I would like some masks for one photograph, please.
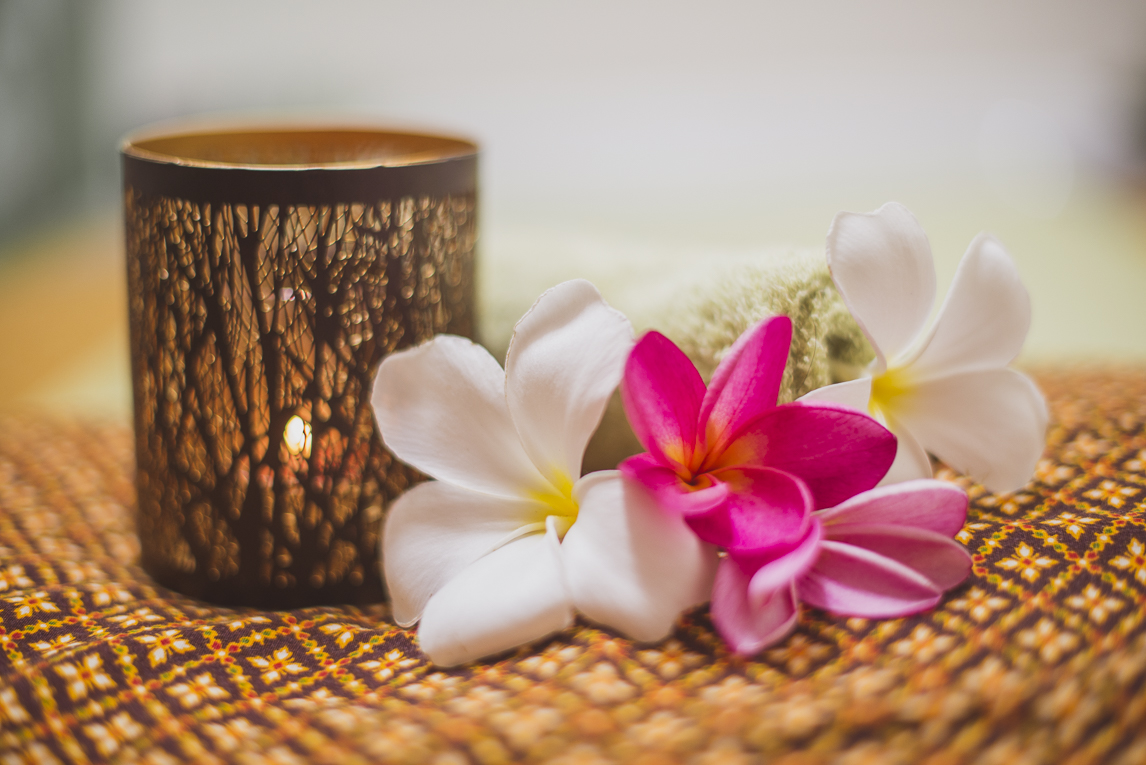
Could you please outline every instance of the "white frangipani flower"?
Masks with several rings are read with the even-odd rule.
[[[633,340],[629,320],[606,304],[591,283],[579,280],[564,283],[544,293],[517,325],[503,371],[487,351],[465,339],[448,335],[385,358],[379,369],[372,401],[384,443],[401,459],[438,480],[421,484],[401,496],[390,509],[382,541],[383,566],[396,622],[407,627],[420,619],[419,641],[423,651],[438,665],[455,665],[493,654],[559,631],[571,623],[574,609],[643,642],[667,637],[680,611],[708,600],[716,565],[715,549],[697,539],[679,516],[663,511],[643,489],[611,470],[580,477],[582,454],[623,371]]]
[[[897,482],[932,475],[927,451],[996,492],[1011,492],[1027,484],[1044,449],[1048,414],[1044,396],[1027,376],[1006,367],[1021,351],[1030,323],[1030,299],[1010,258],[999,241],[986,233],[976,236],[961,261],[951,287],[931,329],[924,332],[936,295],[936,279],[929,241],[915,217],[904,206],[890,202],[871,214],[839,213],[828,232],[827,256],[832,278],[852,314],[877,352],[866,377],[813,391],[807,398],[833,401],[873,411],[898,437],[897,457],[884,482]]]

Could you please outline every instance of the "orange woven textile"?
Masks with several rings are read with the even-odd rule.
[[[838,618],[805,608],[795,635],[750,661],[727,653],[702,608],[683,617],[673,638],[659,645],[640,646],[587,623],[491,662],[443,672],[425,663],[412,634],[391,624],[384,606],[373,610],[330,607],[284,612],[222,609],[156,588],[135,564],[139,551],[132,527],[131,441],[128,429],[28,417],[0,420],[0,762],[383,762],[740,763],[1142,763],[1146,754],[1146,370],[1046,371],[1038,377],[1053,409],[1048,451],[1032,484],[1012,496],[996,497],[960,480],[974,500],[960,539],[975,555],[974,575],[929,613],[887,621]]]

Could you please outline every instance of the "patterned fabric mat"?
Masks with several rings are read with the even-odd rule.
[[[969,484],[973,510],[959,538],[975,555],[974,575],[931,612],[896,620],[843,619],[805,608],[795,635],[750,661],[729,655],[701,608],[681,619],[673,639],[645,647],[584,623],[546,642],[490,662],[444,672],[426,664],[410,634],[389,622],[386,610],[327,607],[281,613],[222,609],[156,588],[136,565],[139,546],[132,529],[131,443],[128,429],[24,417],[0,421],[0,762],[261,762],[494,764],[507,762],[778,763],[793,765],[884,763],[1146,763],[1146,370],[1045,371],[1038,378],[1051,401],[1053,423],[1046,457],[1028,488],[1002,499]]]

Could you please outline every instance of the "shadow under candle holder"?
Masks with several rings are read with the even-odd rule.
[[[369,402],[373,378],[383,356],[443,332],[473,336],[477,155],[476,145],[456,139],[362,128],[280,127],[150,131],[129,136],[122,145],[139,524],[143,566],[158,582],[186,594],[222,604],[281,608],[384,600],[377,543],[386,506],[420,477],[384,450]]]

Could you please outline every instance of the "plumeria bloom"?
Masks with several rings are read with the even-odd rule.
[[[637,343],[627,361],[622,387],[623,404],[635,434],[648,451],[626,459],[619,469],[650,489],[664,506],[679,512],[700,539],[744,554],[770,557],[815,542],[811,511],[829,507],[876,485],[893,462],[896,439],[865,413],[836,404],[795,402],[777,406],[777,397],[789,351],[792,328],[789,318],[780,316],[765,320],[746,331],[726,353],[707,387],[686,355],[663,335],[650,331]]]
[[[760,555],[742,556],[733,550],[721,561],[713,591],[711,611],[714,624],[734,651],[748,656],[784,638],[796,624],[799,600],[837,615],[877,618],[898,617],[929,609],[938,603],[944,591],[962,582],[970,572],[971,558],[965,549],[952,539],[964,523],[968,501],[964,491],[948,483],[927,478],[877,488],[857,495],[834,507],[816,512],[811,519],[812,533],[795,549],[762,562]]]
[[[1048,414],[1044,398],[1029,377],[1005,367],[1019,354],[1030,324],[1030,300],[1014,265],[998,239],[984,233],[974,239],[960,263],[952,285],[931,329],[923,330],[935,301],[936,281],[929,241],[916,219],[905,207],[892,202],[869,214],[837,214],[827,237],[827,259],[835,285],[877,354],[865,378],[812,391],[808,400],[832,400],[855,406],[869,406],[899,438],[898,455],[885,483],[933,475],[927,451],[996,492],[1012,492],[1030,481],[1044,447]]]
[[[563,283],[544,294],[516,326],[503,371],[487,351],[463,338],[446,335],[386,358],[380,366],[372,399],[383,440],[398,457],[438,480],[418,485],[398,499],[390,509],[382,541],[383,566],[396,622],[407,627],[420,619],[419,641],[423,651],[438,665],[455,665],[511,648],[563,629],[571,623],[574,609],[643,642],[666,637],[682,609],[707,601],[716,567],[716,550],[698,539],[676,514],[663,511],[644,489],[612,470],[580,477],[583,452],[621,375],[632,344],[632,328],[625,317],[608,306],[590,283],[581,280]]]

